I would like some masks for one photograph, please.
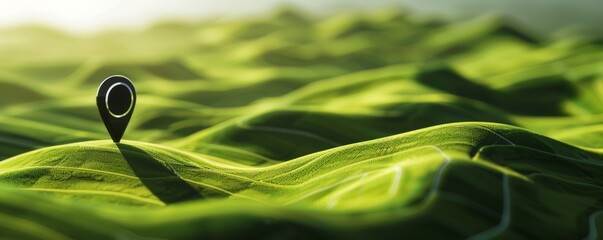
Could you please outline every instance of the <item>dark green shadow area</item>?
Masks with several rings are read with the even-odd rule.
[[[579,96],[575,86],[568,80],[561,76],[550,76],[527,80],[523,83],[512,86],[503,90],[495,90],[466,78],[449,67],[448,66],[435,64],[422,69],[416,76],[418,82],[432,88],[454,95],[479,101],[496,107],[509,113],[532,116],[563,116],[568,114],[563,108],[564,103]]]
[[[197,189],[181,178],[174,170],[163,164],[158,160],[144,151],[134,146],[121,143],[115,143],[124,158],[134,173],[149,190],[162,201],[167,204],[175,203],[189,200],[202,199],[203,197]]]

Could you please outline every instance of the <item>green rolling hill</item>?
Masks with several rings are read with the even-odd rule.
[[[318,20],[290,10],[281,10],[270,15],[237,20],[190,23],[164,22],[140,31],[114,30],[83,38],[40,26],[26,26],[0,30],[0,93],[0,239],[387,239],[601,239],[603,234],[603,48],[600,41],[579,37],[540,39],[497,17],[486,16],[465,22],[447,22],[393,10],[364,14],[345,14]],[[94,98],[97,86],[107,75],[122,74],[133,80],[138,92],[137,107],[121,144],[112,143],[98,115]]]

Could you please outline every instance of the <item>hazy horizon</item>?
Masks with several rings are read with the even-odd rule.
[[[372,11],[392,6],[406,8],[417,14],[434,15],[454,19],[463,19],[490,13],[497,13],[510,18],[533,31],[546,33],[565,29],[597,35],[603,35],[603,31],[599,30],[598,23],[603,21],[600,11],[603,7],[595,0],[578,0],[573,2],[558,0],[553,1],[533,0],[524,1],[516,0],[493,1],[465,0],[427,0],[423,1],[403,0],[375,0],[371,1],[353,0],[331,0],[318,2],[298,0],[258,0],[251,4],[241,0],[231,0],[227,1],[163,0],[150,2],[139,0],[126,1],[112,0],[96,0],[90,1],[62,0],[47,2],[28,0],[17,1],[11,0],[0,0],[0,28],[29,24],[42,24],[77,33],[89,33],[111,28],[142,28],[164,19],[189,21],[219,17],[232,18],[264,14],[282,6],[291,6],[308,13],[319,15],[327,15],[350,11]]]

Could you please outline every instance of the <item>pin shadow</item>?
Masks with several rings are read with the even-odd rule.
[[[169,168],[144,151],[134,146],[122,143],[115,143],[124,158],[134,173],[149,190],[162,201],[167,204],[175,203],[185,201],[204,198],[198,190],[177,175],[174,170]]]

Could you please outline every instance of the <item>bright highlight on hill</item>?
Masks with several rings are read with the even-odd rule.
[[[1,30],[0,49],[0,67],[0,239],[132,239],[143,238],[178,239],[225,238],[380,239],[384,238],[449,239],[597,239],[603,236],[603,107],[603,44],[578,37],[553,40],[538,39],[495,17],[485,17],[461,23],[416,18],[399,11],[341,15],[319,21],[291,11],[282,11],[266,17],[226,22],[202,22],[197,24],[161,23],[142,32],[108,32],[84,39],[41,27],[25,27]],[[94,98],[97,86],[107,75],[124,74],[136,83],[137,106],[121,144],[112,143],[100,119]]]

